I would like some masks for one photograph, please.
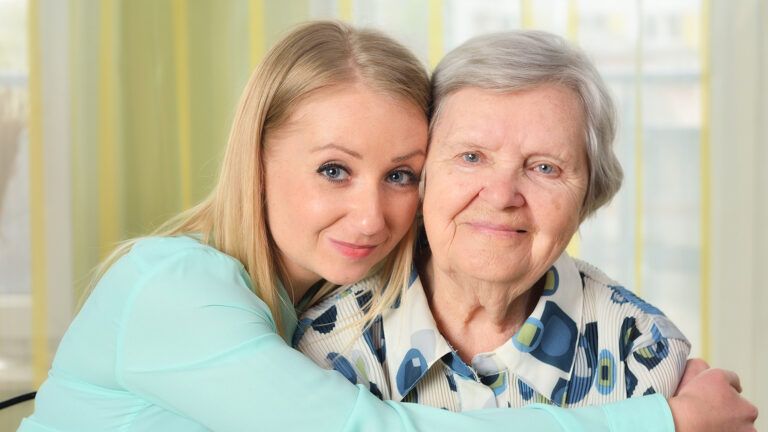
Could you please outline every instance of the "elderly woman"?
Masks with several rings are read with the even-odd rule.
[[[656,393],[672,396],[680,380],[691,345],[661,311],[646,303],[590,265],[568,256],[564,249],[582,221],[608,202],[619,189],[623,173],[611,147],[615,132],[614,108],[602,79],[585,55],[556,36],[542,32],[524,31],[477,37],[447,55],[437,68],[433,80],[435,102],[430,149],[425,166],[424,233],[429,245],[417,250],[412,283],[389,310],[367,310],[376,277],[342,289],[339,294],[306,312],[294,339],[295,345],[317,362],[340,371],[353,382],[364,384],[380,397],[421,403],[458,411],[490,407],[517,407],[538,401],[568,407],[596,404]],[[357,325],[362,320],[368,324],[361,338]]]

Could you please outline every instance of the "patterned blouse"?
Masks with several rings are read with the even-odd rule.
[[[518,407],[537,402],[569,407],[601,404],[653,393],[672,395],[682,375],[690,348],[689,342],[663,313],[614,282],[597,269],[564,253],[548,271],[543,292],[532,314],[511,339],[491,352],[477,354],[467,365],[440,333],[432,316],[422,284],[416,272],[412,273],[410,285],[393,308],[377,318],[361,337],[350,324],[362,316],[377,278],[370,278],[340,289],[333,295],[304,313],[294,336],[294,346],[325,368],[337,370],[353,383],[364,385],[380,398],[407,401],[458,411],[495,407]]]

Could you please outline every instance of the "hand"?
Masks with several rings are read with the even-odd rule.
[[[674,395],[677,396],[682,388],[686,387],[687,384],[697,376],[704,371],[710,368],[707,362],[702,359],[694,358],[687,361],[684,373]],[[736,391],[741,392],[740,388]]]
[[[682,379],[675,396],[669,399],[669,403],[674,419],[676,432],[756,432],[754,423],[758,415],[757,408],[740,395],[741,387],[738,376],[733,372],[720,369],[709,369],[706,363],[702,360],[692,360],[688,363]]]

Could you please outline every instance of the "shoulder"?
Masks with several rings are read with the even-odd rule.
[[[201,345],[199,340],[201,332],[196,330],[203,326],[205,332],[215,333],[224,322],[220,316],[242,315],[242,320],[251,323],[258,321],[272,327],[273,321],[266,306],[250,290],[247,275],[238,261],[215,249],[188,237],[150,237],[135,241],[130,250],[115,261],[101,278],[67,331],[57,358],[58,365],[69,369],[82,371],[85,363],[92,369],[99,367],[93,359],[108,358],[110,365],[115,365],[117,358],[123,359],[149,352],[163,352],[173,347],[184,347],[188,350]],[[236,331],[228,330],[220,334],[232,334]],[[226,338],[217,334],[218,339]]]
[[[134,290],[141,291],[141,297],[148,297],[158,301],[175,299],[170,304],[187,305],[199,302],[233,301],[243,303],[253,303],[257,298],[253,294],[250,278],[241,263],[236,259],[210,246],[201,243],[195,238],[184,236],[175,237],[151,237],[138,240],[131,249],[117,264],[124,259],[131,262],[137,272]]]
[[[236,259],[210,246],[200,243],[196,238],[185,236],[174,237],[149,237],[140,239],[134,243],[130,250],[113,265],[105,276],[110,276],[109,273],[121,271],[121,267],[128,267],[132,272],[134,289],[149,285],[166,290],[183,290],[183,295],[190,295],[193,287],[200,287],[210,291],[215,291],[209,289],[217,286],[222,289],[228,286],[242,286],[251,291],[250,278],[241,263]]]
[[[595,302],[614,310],[620,309],[627,314],[635,316],[664,317],[663,312],[621,285],[594,266],[578,259],[574,259],[575,264],[581,276],[586,297],[585,302]]]
[[[250,278],[239,261],[215,248],[202,244],[193,237],[178,236],[174,237],[150,237],[137,240],[128,252],[117,260],[101,278],[84,308],[89,307],[89,303],[104,301],[119,305],[119,312],[123,321],[132,319],[143,320],[150,316],[174,316],[178,318],[187,314],[200,314],[212,305],[234,305],[260,315],[272,317],[268,308],[252,291]]]
[[[148,237],[137,240],[125,257],[139,266],[145,271],[155,271],[166,266],[183,265],[186,260],[192,261],[208,270],[213,268],[234,269],[241,269],[242,265],[234,258],[210,246],[204,244],[192,237],[186,236],[175,236],[173,237]]]
[[[687,339],[677,327],[660,309],[644,300],[628,289],[606,275],[600,270],[588,263],[574,259],[577,268],[582,278],[584,290],[584,309],[586,313],[585,322],[596,321],[602,330],[609,326],[615,327],[626,343],[631,345],[624,348],[632,351],[668,339],[677,339],[688,343]]]
[[[83,307],[83,311],[93,310],[103,310],[107,307],[113,314],[125,308],[126,303],[136,296],[137,292],[147,285],[160,285],[167,291],[187,285],[186,281],[195,280],[204,281],[210,279],[232,278],[233,275],[240,275],[242,267],[236,260],[211,247],[202,244],[194,238],[182,236],[176,237],[148,237],[135,240],[128,251],[115,260],[99,280]]]
[[[236,352],[238,348],[264,335],[276,333],[275,321],[267,305],[251,290],[250,279],[240,262],[214,248],[202,244],[193,238],[173,237],[169,238],[150,238],[139,240],[123,258],[139,269],[129,295],[125,297],[123,311],[117,319],[121,325],[118,333],[117,350],[120,361],[118,366],[123,380],[137,370],[151,370],[210,359]]]

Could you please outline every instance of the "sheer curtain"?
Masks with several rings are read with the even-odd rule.
[[[724,4],[707,0],[427,0],[299,0],[280,2],[261,0],[199,1],[177,0],[1,0],[0,10],[0,136],[18,135],[0,149],[0,382],[32,387],[43,378],[54,348],[71,317],[72,305],[94,266],[118,240],[144,233],[207,194],[213,182],[237,98],[249,74],[266,49],[291,26],[306,19],[333,18],[382,29],[402,41],[431,68],[449,50],[476,34],[520,28],[536,28],[558,33],[584,48],[608,82],[618,104],[620,125],[616,148],[625,171],[624,187],[613,202],[584,224],[568,251],[592,263],[666,312],[692,340],[695,353],[737,370],[755,386],[746,392],[766,400],[766,374],[758,367],[768,359],[759,342],[767,296],[756,288],[761,282],[759,264],[766,256],[766,174],[765,127],[768,123],[766,5],[759,0]]]

